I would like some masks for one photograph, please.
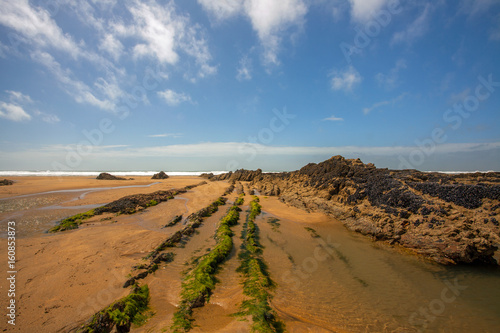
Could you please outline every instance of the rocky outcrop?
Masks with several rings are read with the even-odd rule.
[[[2,186],[13,185],[14,181],[6,179],[2,180],[0,180],[0,186]]]
[[[254,171],[250,170],[241,169],[239,170],[234,171],[236,172],[231,172],[210,177],[209,179],[214,181],[227,180],[231,182],[240,181],[251,181],[257,177],[261,176],[262,174],[262,170],[258,169]]]
[[[211,179],[215,176],[214,175],[213,173],[202,173],[199,177],[205,178],[210,180]]]
[[[206,184],[206,182],[200,182],[202,183],[185,186],[184,188],[167,190],[162,190],[151,193],[141,194],[137,194],[126,196],[105,205],[94,209],[94,214],[99,215],[105,213],[132,214],[173,198],[179,194],[184,193],[193,188]]]
[[[177,215],[169,221],[163,228],[166,228],[174,226],[183,219],[183,215]]]
[[[126,180],[126,178],[120,177],[115,176],[108,173],[100,173],[97,177],[96,179],[101,180]]]
[[[258,190],[260,194],[279,196],[280,200],[290,205],[310,211],[319,211],[340,219],[349,229],[392,244],[398,244],[442,264],[472,263],[495,264],[494,254],[500,244],[500,230],[498,223],[500,212],[500,173],[481,173],[452,175],[437,173],[426,173],[415,170],[398,170],[378,169],[372,164],[365,164],[358,160],[348,160],[338,155],[318,164],[311,163],[297,171],[291,172],[267,174],[260,171],[239,171],[240,177],[251,182],[250,187]],[[233,176],[237,172],[220,175],[221,179],[239,179]]]
[[[169,177],[164,171],[160,171],[160,172],[153,175],[151,179],[168,179]]]

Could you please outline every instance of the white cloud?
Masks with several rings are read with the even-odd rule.
[[[9,95],[9,99],[12,103],[19,104],[32,104],[33,102],[30,96],[24,94],[20,92],[7,90],[6,93],[10,94]]]
[[[432,10],[432,6],[428,3],[427,3],[424,8],[421,14],[408,26],[406,30],[399,32],[395,33],[392,39],[392,43],[396,44],[399,43],[405,43],[410,44],[416,39],[424,35],[427,31],[429,27],[429,22],[428,22]]]
[[[94,85],[97,89],[99,91],[111,101],[116,101],[120,98],[125,95],[125,94],[119,86],[116,79],[113,75],[109,75],[111,76],[107,80],[101,77],[97,79]],[[144,104],[148,104],[147,97],[146,95],[142,96]]]
[[[198,78],[203,78],[217,73],[217,67],[210,64],[212,57],[209,50],[207,41],[203,35],[202,29],[199,25],[190,23],[189,16],[184,16],[176,12],[175,3],[171,1],[161,5],[153,1],[144,2],[135,1],[128,5],[128,9],[132,15],[133,21],[125,23],[121,22],[114,22],[110,25],[116,36],[132,38],[136,37],[136,43],[132,49],[135,59],[149,57],[157,60],[162,64],[176,65],[181,58],[180,53],[184,53],[194,60],[198,67],[198,72],[194,76],[188,73],[184,76],[193,82]]]
[[[135,26],[129,27],[133,31],[142,39],[142,43],[135,45],[134,50],[135,57],[153,56],[163,63],[175,64],[178,60],[179,56],[175,50],[176,36],[185,28],[185,23],[182,17],[176,18],[173,3],[169,3],[164,6],[160,6],[153,2],[143,3],[136,1],[129,8],[135,22]]]
[[[86,103],[108,111],[112,111],[116,108],[115,101],[107,99],[101,99],[97,98],[90,88],[84,83],[73,78],[71,71],[62,69],[59,63],[49,54],[45,52],[36,52],[32,54],[32,59],[43,65],[56,77],[61,84],[62,88],[66,90],[66,92],[74,98],[77,103]]]
[[[388,74],[378,73],[375,77],[379,84],[389,90],[393,89],[397,86],[399,78],[399,72],[403,69],[407,68],[407,66],[405,61],[400,59],[396,63],[394,67],[390,70]]]
[[[31,116],[25,109],[34,103],[30,96],[29,96],[17,91],[6,90],[5,92],[8,94],[9,102],[0,101],[0,117],[9,120],[18,122],[31,120]]]
[[[363,112],[365,115],[369,113],[375,109],[379,108],[386,105],[393,105],[402,100],[402,99],[408,94],[404,93],[391,100],[389,100],[378,102],[369,107],[363,109]]]
[[[39,47],[49,47],[66,52],[76,59],[81,52],[79,45],[75,43],[71,36],[63,33],[61,29],[50,16],[49,12],[42,8],[35,8],[31,6],[28,0],[20,0],[14,1],[4,0],[0,0],[0,24],[8,27],[25,37],[28,42]]]
[[[243,7],[244,0],[198,0],[198,2],[204,9],[206,11],[219,22],[239,14],[242,11]]]
[[[337,117],[333,115],[332,116],[322,119],[322,121],[342,121],[345,119],[338,117]]]
[[[32,118],[30,114],[26,110],[32,108],[34,103],[30,96],[24,94],[20,92],[7,90],[6,93],[8,94],[10,103],[0,101],[0,117],[14,121],[18,122],[31,120]],[[44,113],[36,109],[31,112],[36,116],[40,117],[44,122],[51,123],[55,123],[61,121],[56,115]]]
[[[350,66],[341,72],[335,71],[331,80],[331,88],[334,90],[343,90],[347,92],[351,91],[354,87],[362,82],[362,78],[358,71],[352,66]]]
[[[123,44],[117,39],[112,34],[108,33],[102,39],[99,46],[99,49],[106,52],[116,61],[118,61],[123,52],[124,48]]]
[[[162,138],[166,137],[177,138],[181,137],[184,135],[181,133],[165,133],[161,134],[150,135],[147,137],[156,138]]]
[[[41,117],[42,121],[53,124],[61,121],[57,115],[45,113],[38,110],[35,110],[34,114],[37,116]]]
[[[250,80],[252,77],[251,70],[252,72],[252,64],[251,59],[246,56],[244,56],[240,61],[239,65],[240,65],[238,69],[237,68],[237,73],[236,77],[239,81]]]
[[[157,92],[158,95],[166,101],[168,105],[172,106],[176,106],[180,104],[180,103],[187,102],[193,103],[193,102],[190,96],[185,94],[186,93],[178,93],[172,90],[168,89],[164,91]]]
[[[183,33],[184,35],[179,44],[180,48],[188,55],[192,57],[195,61],[199,68],[197,75],[198,78],[204,78],[211,75],[215,74],[217,71],[217,67],[210,65],[212,57],[208,48],[208,44],[201,31],[198,25],[194,26],[190,26],[185,29]],[[196,81],[196,78],[192,77],[191,81]]]
[[[31,119],[31,116],[20,106],[15,104],[7,103],[0,101],[0,117],[3,118],[13,121],[17,122],[26,121]]]
[[[304,18],[308,9],[305,3],[301,0],[247,0],[245,3],[245,10],[252,23],[252,25],[258,36],[264,49],[264,63],[267,65],[279,65],[278,54],[283,32],[291,26],[302,26]]]
[[[375,13],[383,7],[389,0],[349,0],[351,7],[351,14],[353,19],[359,22],[364,22],[369,20],[372,16]]]
[[[300,27],[303,25],[304,18],[307,12],[308,8],[304,0],[238,0],[234,1],[226,0],[197,0],[207,12],[218,21],[221,21],[240,14],[247,16],[251,23],[254,30],[257,34],[263,49],[263,61],[266,66],[279,65],[278,54],[283,37],[288,29],[293,26]]]

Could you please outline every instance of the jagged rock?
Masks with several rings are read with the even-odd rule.
[[[132,214],[145,208],[173,198],[176,194],[186,192],[186,189],[176,189],[178,190],[157,191],[152,193],[144,194],[137,194],[124,197],[110,203],[104,206],[95,209],[95,214],[98,215],[104,213],[109,213]]]
[[[231,172],[214,176],[210,179],[215,181],[219,180],[240,181],[252,181],[257,178],[262,174],[262,170],[258,169],[254,171],[250,170],[241,169],[234,172]]]
[[[161,262],[163,262],[168,263],[173,261],[175,256],[175,254],[170,252],[166,253],[162,253],[153,260],[152,262],[157,264]]]
[[[160,171],[160,172],[153,175],[151,179],[168,179],[169,177],[164,171]]]
[[[205,178],[211,180],[214,176],[214,174],[212,173],[202,173],[199,177]]]
[[[2,186],[13,185],[14,181],[6,179],[2,180],[0,180],[0,186]]]
[[[166,224],[163,228],[171,227],[175,225],[182,220],[183,215],[178,215],[176,216]]]
[[[372,164],[365,164],[359,159],[351,160],[338,155],[320,163],[310,163],[297,171],[267,174],[260,171],[239,170],[216,176],[211,180],[250,181],[249,188],[256,188],[261,195],[272,195],[279,196],[280,201],[308,211],[318,211],[339,218],[348,229],[370,236],[377,240],[383,240],[393,244],[397,243],[437,262],[445,264],[470,263],[495,264],[494,254],[500,241],[499,214],[498,210],[500,198],[500,173],[496,172],[452,175],[433,172],[426,173],[415,170],[398,170],[378,169]]]
[[[126,178],[120,177],[115,176],[108,173],[100,173],[96,178],[96,179],[101,180],[126,180]]]
[[[173,198],[178,194],[187,192],[190,189],[205,184],[205,181],[195,185],[190,185],[183,188],[163,191],[164,190],[157,191],[152,193],[129,195],[114,201],[101,207],[94,209],[94,214],[98,215],[106,213],[132,214],[147,207],[153,206],[162,202]]]

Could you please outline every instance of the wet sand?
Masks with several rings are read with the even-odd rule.
[[[285,205],[275,197],[259,196],[263,213],[256,219],[260,241],[264,246],[263,255],[276,286],[272,291],[271,304],[289,332],[418,332],[423,323],[411,320],[411,315],[440,297],[446,281],[456,280],[468,287],[436,317],[425,323],[431,332],[491,332],[500,330],[500,292],[497,287],[500,282],[498,271],[486,272],[472,268],[450,268],[432,264],[387,245],[372,242],[366,237],[347,231],[339,221],[319,213],[310,213]],[[158,181],[139,176],[133,181],[100,181],[69,176],[56,183],[52,177],[18,177],[16,185],[0,188],[1,248],[6,249],[5,228],[7,220],[14,219],[17,223],[17,279],[16,283],[17,323],[15,327],[8,327],[8,332],[66,332],[89,319],[93,314],[129,293],[129,288],[121,288],[135,265],[145,262],[141,259],[168,237],[183,227],[183,222],[168,228],[162,227],[176,215],[186,216],[208,205],[225,192],[229,184],[223,181],[210,182],[136,214],[115,216],[110,214],[95,216],[84,223],[78,229],[54,234],[44,233],[59,219],[88,210],[90,206],[103,204],[131,194],[146,193],[198,184],[203,180],[198,177],[174,177]],[[150,286],[150,309],[154,314],[142,327],[132,327],[132,332],[161,332],[172,324],[172,317],[179,303],[183,273],[195,259],[208,252],[215,244],[214,235],[219,221],[230,204],[220,207],[218,212],[207,218],[186,244],[167,250],[176,254],[173,262],[166,264],[139,282]],[[195,328],[191,332],[249,332],[251,322],[232,316],[245,298],[242,292],[238,255],[242,241],[240,237],[251,197],[247,191],[239,224],[233,227],[233,250],[217,274],[218,282],[207,305],[193,310]],[[6,279],[2,278],[0,293],[1,305],[7,302]],[[44,192],[73,189],[82,191],[48,193]],[[151,186],[102,189],[126,185]],[[230,202],[236,199],[236,192],[228,195]],[[1,321],[0,330],[7,329],[6,321]]]
[[[198,187],[195,191],[182,194],[187,200],[170,200],[140,213],[128,216],[119,216],[114,219],[101,221],[102,217],[97,217],[84,224],[78,229],[55,234],[43,233],[56,223],[54,219],[43,229],[26,233],[22,230],[39,216],[44,215],[32,211],[45,205],[64,204],[72,195],[48,194],[52,199],[40,202],[40,198],[47,195],[30,196],[30,201],[37,201],[35,205],[26,204],[30,209],[18,209],[29,216],[28,220],[20,216],[13,219],[25,221],[16,223],[17,231],[22,236],[17,239],[17,267],[16,296],[18,305],[17,312],[17,323],[14,329],[3,320],[0,324],[1,329],[9,327],[9,331],[28,332],[48,332],[65,331],[86,320],[93,314],[120,298],[128,294],[129,290],[122,287],[134,265],[141,262],[141,258],[165,239],[174,229],[168,230],[161,227],[178,213],[184,214],[193,212],[207,205],[224,192],[228,183],[212,183]],[[33,177],[33,179],[16,179],[24,187],[16,189],[0,189],[2,196],[30,194],[47,191],[148,184],[160,182],[147,188],[127,188],[94,193],[85,197],[85,205],[106,203],[129,194],[152,192],[158,190],[176,188],[199,183],[201,179],[197,177],[172,177],[166,180],[154,181],[143,177],[134,181],[98,181],[74,177],[63,178],[61,183],[53,183],[54,177]],[[5,228],[10,212],[0,214],[2,234],[0,241],[0,247],[6,249]],[[0,298],[1,304],[7,304],[6,279],[2,279]],[[78,213],[78,210],[68,210],[60,214],[60,218]],[[36,188],[31,190],[30,183]],[[74,204],[79,204],[77,199]]]

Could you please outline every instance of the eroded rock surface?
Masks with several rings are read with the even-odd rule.
[[[151,179],[168,179],[169,177],[164,171],[160,171],[160,172],[153,175]]]
[[[14,181],[6,179],[2,179],[4,180],[0,180],[0,186],[2,186],[13,185]]]
[[[426,173],[415,170],[398,170],[378,169],[372,164],[363,164],[360,159],[352,160],[346,159],[341,156],[336,156],[318,164],[310,163],[297,171],[267,174],[260,170],[254,171],[241,170],[213,177],[212,180],[251,181],[251,187],[257,189],[260,194],[279,196],[280,200],[290,205],[310,211],[319,211],[340,219],[348,229],[394,244],[398,243],[437,262],[445,264],[469,263],[497,264],[494,255],[500,243],[500,230],[498,221],[500,217],[500,172],[459,174]]]
[[[100,173],[96,178],[96,179],[101,180],[126,180],[126,178],[115,176],[108,173]]]

